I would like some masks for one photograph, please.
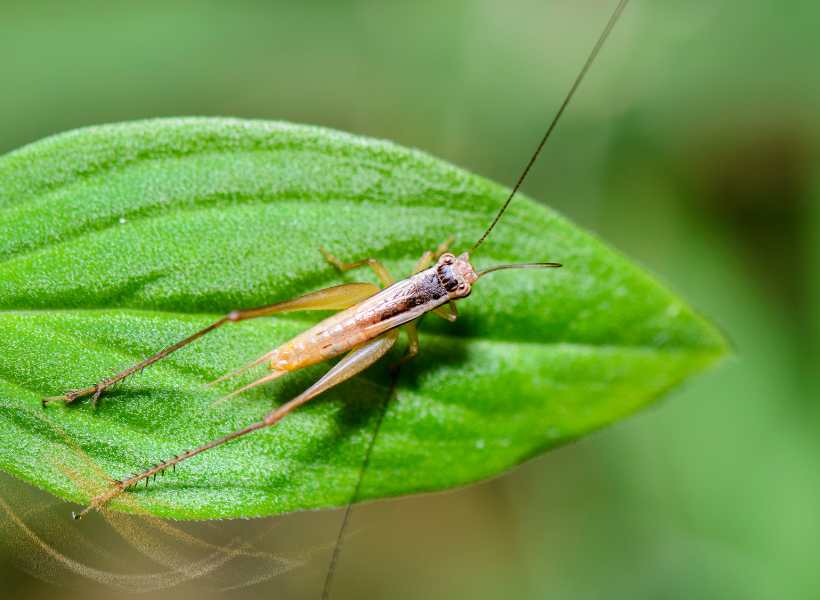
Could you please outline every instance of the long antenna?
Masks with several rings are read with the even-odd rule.
[[[388,391],[384,401],[379,408],[379,412],[374,427],[373,434],[366,449],[357,480],[353,493],[345,509],[323,585],[322,600],[329,600],[331,586],[343,545],[344,535],[348,526],[354,502],[358,499],[364,475],[369,464],[373,449],[390,401],[396,390],[399,374],[398,365],[392,372]]]
[[[471,249],[471,253],[484,241],[500,219],[523,182],[563,113],[627,4],[629,0],[620,0],[616,8],[578,75],[564,100],[510,194],[489,227]],[[337,567],[345,533],[350,519],[353,504],[358,498],[363,478],[369,464],[372,451],[390,401],[395,392],[398,381],[398,369],[391,374],[390,387],[386,398],[379,410],[373,434],[366,450],[353,494],[345,510],[324,582],[322,594],[322,600],[329,600],[331,586]],[[559,267],[558,263],[532,263],[520,265],[500,265],[484,270],[480,275],[505,268],[530,268]]]
[[[562,264],[554,262],[541,262],[537,263],[528,263],[504,264],[496,265],[478,272],[476,278],[480,278],[486,274],[501,270],[512,269],[525,269],[548,268],[558,268],[562,267]]]
[[[471,248],[469,252],[473,253],[484,241],[496,225],[506,210],[529,173],[548,139],[549,139],[562,115],[598,54],[627,4],[629,0],[620,0],[583,66],[577,76],[537,147],[526,166],[520,175],[514,187],[492,222],[479,239]]]

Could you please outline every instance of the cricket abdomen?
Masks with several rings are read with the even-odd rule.
[[[436,268],[431,268],[396,283],[353,306],[325,319],[314,326],[276,348],[271,355],[270,368],[274,370],[291,371],[303,368],[337,356],[389,330],[419,318],[425,313],[449,301],[448,293],[436,273]]]

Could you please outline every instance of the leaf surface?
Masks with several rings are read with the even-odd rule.
[[[345,261],[376,256],[398,277],[407,276],[419,254],[453,234],[457,251],[466,250],[489,222],[508,190],[415,150],[327,130],[279,123],[220,119],[174,119],[87,128],[47,139],[0,158],[0,468],[59,496],[82,503],[105,485],[105,477],[120,478],[254,421],[307,386],[328,367],[312,367],[226,403],[214,404],[221,392],[203,390],[202,384],[287,340],[323,316],[307,312],[250,321],[223,328],[110,391],[95,412],[85,403],[41,409],[40,398],[94,383],[202,327],[231,309],[271,303],[344,281],[376,281],[368,271],[340,275],[322,259],[317,247],[322,244]],[[530,457],[628,415],[727,353],[725,340],[710,324],[635,265],[552,211],[521,196],[473,260],[479,269],[499,262],[557,260],[566,266],[556,271],[504,271],[481,280],[460,307],[460,319],[454,324],[426,318],[421,327],[421,356],[402,370],[364,477],[359,500],[444,489],[494,476]],[[386,365],[379,365],[307,405],[278,425],[192,459],[174,472],[114,503],[114,508],[145,511],[168,518],[202,519],[257,516],[345,504],[350,500],[387,388]]]

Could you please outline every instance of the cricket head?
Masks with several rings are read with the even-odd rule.
[[[472,284],[478,279],[478,275],[469,261],[469,255],[465,252],[457,257],[451,253],[443,253],[436,264],[436,272],[439,280],[446,290],[451,301],[465,297],[470,294]]]
[[[451,301],[467,297],[471,292],[472,285],[480,278],[495,271],[510,269],[526,269],[557,268],[563,266],[559,263],[551,262],[504,264],[496,265],[481,271],[476,271],[470,262],[469,253],[465,252],[458,256],[448,253],[442,254],[436,265],[436,272],[439,280],[446,290]]]

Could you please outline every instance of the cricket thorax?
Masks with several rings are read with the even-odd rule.
[[[354,306],[329,317],[273,351],[271,355],[270,368],[281,370],[292,370],[332,358],[393,328],[420,317],[425,313],[451,301],[463,298],[470,294],[472,283],[478,278],[465,253],[457,257],[449,253],[441,256],[434,266],[396,283]]]
[[[451,300],[463,298],[469,295],[471,291],[471,284],[475,282],[478,277],[475,271],[470,263],[468,254],[464,253],[458,257],[449,253],[445,253],[440,258],[434,268],[438,280],[446,291]]]

